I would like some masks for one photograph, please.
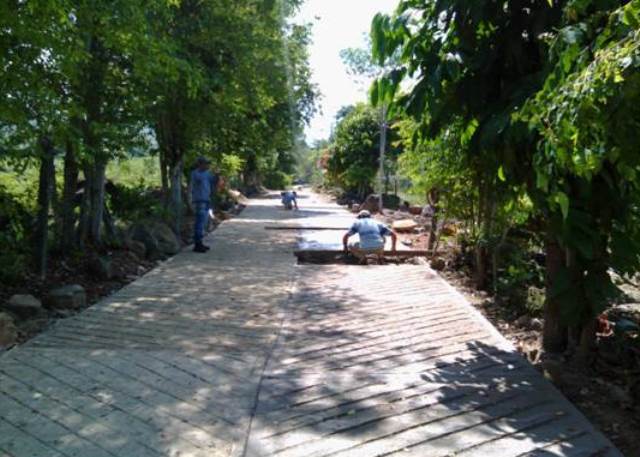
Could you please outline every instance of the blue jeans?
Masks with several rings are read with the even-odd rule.
[[[201,244],[203,239],[206,225],[209,215],[210,204],[207,202],[194,202],[195,219],[194,230],[194,244]]]

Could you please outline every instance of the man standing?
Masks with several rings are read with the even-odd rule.
[[[365,260],[367,255],[376,254],[379,258],[384,255],[385,236],[390,236],[392,240],[392,250],[396,252],[397,237],[396,233],[384,225],[377,222],[371,218],[371,212],[364,210],[358,214],[358,219],[347,233],[343,236],[343,244],[345,252],[350,252],[360,260]],[[348,243],[349,238],[355,234],[359,235],[360,241],[350,246]]]
[[[210,161],[204,157],[199,157],[196,162],[196,168],[192,171],[190,182],[192,204],[195,212],[194,237],[194,252],[203,253],[207,252],[210,248],[203,244],[204,233],[211,206],[211,199],[220,182],[219,178],[210,171]]]

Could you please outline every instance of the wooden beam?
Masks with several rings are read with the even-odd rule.
[[[350,228],[346,227],[335,227],[305,226],[265,226],[264,229],[267,230],[293,230],[316,231],[346,231]]]
[[[326,257],[342,255],[344,254],[344,250],[314,250],[311,249],[307,250],[297,250],[293,252],[296,257],[311,257],[315,256],[320,257]],[[398,251],[384,250],[384,256],[393,257],[426,257],[430,255],[429,250],[396,250]]]

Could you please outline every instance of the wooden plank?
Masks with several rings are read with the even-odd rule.
[[[346,255],[343,250],[319,249],[303,249],[294,251],[294,255],[299,258],[302,257],[321,257],[342,256]],[[385,250],[384,255],[388,257],[426,257],[430,255],[429,250],[398,250],[394,251],[390,250]]]
[[[264,228],[265,230],[284,231],[293,230],[316,231],[346,231],[350,229],[347,227],[321,226],[265,226]]]

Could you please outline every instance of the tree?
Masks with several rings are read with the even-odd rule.
[[[378,101],[396,97],[396,104],[417,120],[420,126],[413,135],[414,143],[427,142],[437,138],[455,125],[460,139],[458,153],[467,156],[466,162],[473,170],[471,183],[477,191],[478,199],[475,210],[481,225],[475,248],[476,283],[481,288],[487,286],[492,240],[500,239],[504,229],[497,224],[497,212],[510,200],[517,200],[530,177],[529,161],[536,142],[523,123],[512,122],[510,115],[540,87],[545,44],[537,41],[538,35],[558,23],[561,9],[539,1],[532,5],[525,1],[510,2],[504,5],[489,1],[469,2],[452,0],[426,4],[402,1],[394,18],[382,15],[375,16],[372,26],[373,55],[381,61],[400,51],[403,62],[377,81],[374,86]],[[416,82],[408,92],[399,94],[400,80],[411,76]],[[508,185],[503,181],[508,174],[510,180]]]
[[[67,79],[62,72],[63,62],[57,57],[66,54],[78,59],[78,54],[71,51],[68,36],[72,22],[64,16],[65,2],[49,2],[33,2],[28,5],[23,2],[9,2],[4,4],[0,19],[0,67],[2,71],[0,78],[1,95],[0,104],[0,149],[4,159],[16,164],[34,159],[38,162],[40,169],[36,228],[33,238],[33,261],[38,272],[43,278],[47,268],[49,229],[49,215],[54,198],[55,184],[54,156],[56,152],[55,143],[61,141],[69,132],[68,120],[72,103],[66,90]]]
[[[348,73],[355,77],[356,82],[362,82],[362,80],[375,78],[387,72],[397,64],[398,58],[398,54],[392,54],[376,60],[373,59],[370,49],[355,48],[348,48],[341,51],[340,55],[347,69]],[[383,94],[380,93],[378,87],[374,86],[372,89],[372,98],[379,102],[380,107],[379,168],[379,207],[382,209],[384,205],[384,200],[383,196],[387,191],[389,182],[387,169],[385,168],[386,159],[388,120],[388,105],[391,100],[385,99]],[[368,48],[370,47],[372,43],[368,42]]]
[[[341,121],[336,127],[334,141],[331,147],[332,154],[328,164],[328,175],[333,182],[349,192],[355,192],[361,200],[372,191],[375,178],[379,165],[378,145],[380,132],[379,127],[378,111],[364,104],[359,104],[348,114]]]
[[[158,142],[164,190],[170,194],[176,232],[180,227],[185,163],[197,155],[207,154],[226,171],[259,176],[280,168],[292,172],[292,154],[296,137],[315,110],[316,89],[311,83],[306,49],[309,38],[308,26],[289,26],[286,21],[299,5],[299,0],[181,1],[151,0],[146,2],[79,0],[36,0],[27,2],[11,0],[0,5],[0,149],[2,162],[21,167],[39,161],[41,172],[37,253],[40,269],[45,271],[48,234],[53,225],[61,248],[67,253],[78,238],[86,249],[99,249],[115,232],[105,196],[105,170],[111,159],[125,157],[134,149],[150,150],[153,143]],[[56,195],[53,154],[64,155],[64,181],[61,199]],[[79,218],[76,222],[75,199],[78,189],[83,195]]]
[[[553,36],[550,57],[553,66],[541,91],[528,102],[521,116],[541,136],[533,161],[536,180],[537,205],[543,211],[551,226],[550,235],[562,252],[555,271],[547,313],[549,324],[545,329],[546,345],[551,350],[563,350],[567,343],[567,324],[570,337],[579,344],[581,357],[587,361],[595,340],[595,316],[601,313],[618,293],[609,273],[609,268],[621,275],[636,273],[640,268],[640,243],[638,203],[640,184],[637,173],[640,162],[637,152],[640,143],[636,134],[640,125],[640,40],[640,1],[632,1],[619,8],[619,2],[592,2],[570,3],[566,7],[563,27]]]
[[[402,1],[394,17],[379,15],[374,20],[372,31],[375,54],[381,59],[401,48],[404,66],[377,81],[385,94],[397,95],[397,75],[409,75],[417,80],[412,90],[398,97],[397,102],[422,125],[414,137],[415,142],[428,141],[439,136],[453,123],[461,123],[460,136],[470,136],[469,148],[459,151],[475,158],[472,167],[481,177],[477,187],[508,202],[525,192],[533,204],[534,214],[543,221],[547,243],[547,300],[545,316],[545,348],[559,351],[566,347],[568,327],[581,345],[581,354],[587,353],[595,334],[595,317],[614,292],[607,270],[626,248],[626,271],[636,267],[638,251],[632,237],[617,235],[633,220],[632,203],[635,199],[635,174],[628,171],[637,164],[621,151],[633,151],[633,142],[627,139],[632,128],[637,128],[637,111],[622,101],[625,95],[633,101],[637,90],[633,58],[624,60],[636,51],[638,2],[609,2],[497,2],[451,0],[433,3]],[[479,209],[482,213],[496,206],[492,204]],[[485,220],[493,221],[492,209]]]

